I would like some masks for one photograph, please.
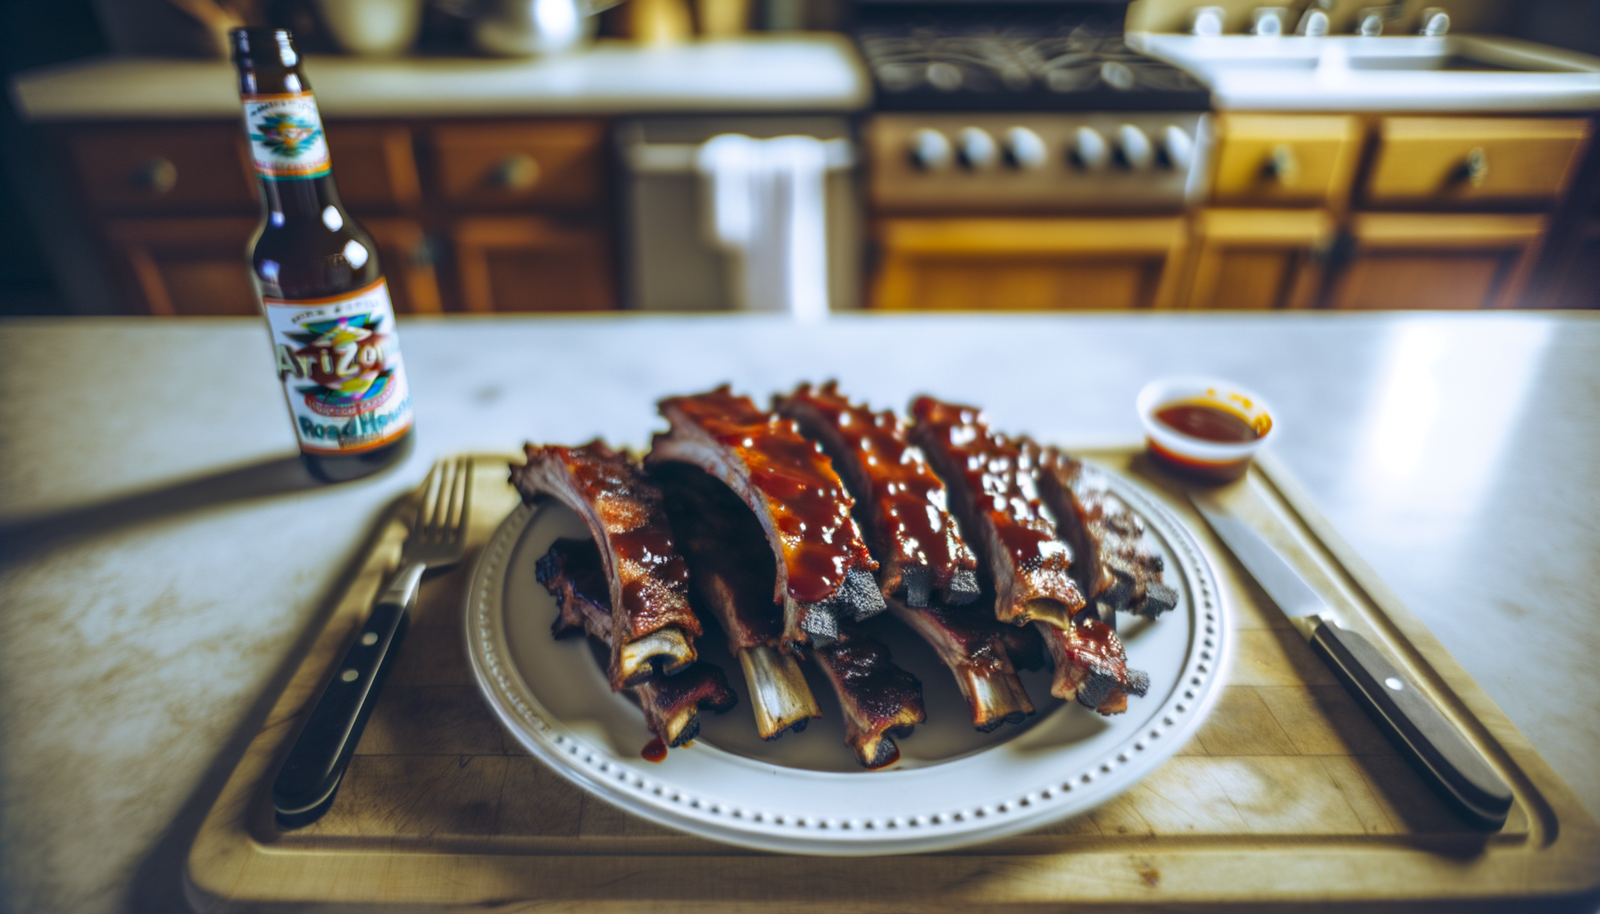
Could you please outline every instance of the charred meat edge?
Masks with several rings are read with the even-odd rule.
[[[634,461],[597,440],[578,448],[526,445],[526,465],[512,467],[511,480],[527,503],[547,494],[574,510],[585,522],[600,553],[608,592],[608,606],[613,608],[607,641],[611,654],[608,676],[614,691],[644,681],[656,670],[671,675],[697,659],[693,641],[702,631],[688,601],[687,567],[674,549],[659,491]]]
[[[1065,700],[1073,700],[1104,715],[1124,712],[1129,695],[1145,696],[1150,682],[1146,673],[1127,668],[1125,649],[1115,631],[1090,613],[1085,613],[1068,630],[1035,622],[1049,650],[1054,664],[1052,694]]]
[[[994,612],[1000,622],[1018,625],[1037,620],[1064,629],[1087,603],[1070,573],[1071,548],[1061,540],[1036,495],[1030,449],[991,431],[977,409],[920,396],[910,408],[915,421],[910,433],[948,489],[953,513],[986,568],[995,597]]]
[[[609,644],[612,629],[609,599],[600,552],[592,540],[558,539],[536,564],[536,578],[555,597],[559,611],[551,633],[557,638],[585,634],[604,644]],[[697,737],[700,729],[699,711],[709,710],[722,714],[738,702],[720,667],[698,660],[671,677],[657,673],[623,690],[638,702],[651,732],[666,745],[679,748]]]
[[[898,597],[911,607],[927,606],[935,593],[948,605],[967,604],[978,597],[977,562],[949,514],[945,486],[928,466],[920,449],[908,440],[904,423],[891,411],[875,413],[839,394],[836,382],[830,381],[817,388],[802,383],[791,395],[775,398],[776,412],[799,423],[802,434],[820,443],[857,503],[855,512],[879,567],[878,578],[884,598]]]
[[[663,399],[657,406],[671,428],[654,436],[646,465],[680,462],[697,466],[728,486],[750,508],[761,525],[776,559],[774,595],[784,608],[783,650],[798,656],[806,644],[823,643],[838,637],[840,623],[864,619],[886,609],[872,572],[877,568],[852,516],[853,500],[817,445],[800,435],[794,422],[760,410],[747,397],[733,396],[726,385],[701,395]]]
[[[869,769],[884,768],[899,760],[900,751],[894,740],[909,736],[915,725],[925,720],[921,683],[913,675],[892,663],[888,648],[875,640],[852,634],[847,627],[836,640],[812,649],[812,656],[834,689],[846,721],[846,742],[861,765]]]
[[[1143,521],[1111,490],[1109,475],[1055,448],[1043,448],[1039,466],[1039,489],[1042,501],[1055,517],[1059,534],[1072,546],[1075,556],[1073,571],[1075,579],[1103,621],[1115,627],[1114,613],[1127,611],[1152,619],[1177,606],[1177,591],[1162,582],[1163,560],[1147,536]]]
[[[663,491],[664,503],[679,551],[690,567],[690,602],[698,612],[709,614],[721,627],[746,679],[759,735],[769,742],[792,730],[798,733],[822,713],[795,658],[778,649],[782,620],[782,609],[771,599],[775,560],[765,545],[762,530],[750,510],[727,487],[698,468],[682,464],[664,464],[653,469],[653,477]]]

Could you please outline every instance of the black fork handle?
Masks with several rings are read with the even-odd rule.
[[[317,820],[330,806],[409,625],[410,608],[423,567],[416,565],[405,568],[376,604],[323,691],[297,738],[271,789],[276,820],[284,827],[301,827]]]

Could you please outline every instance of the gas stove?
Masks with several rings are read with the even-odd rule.
[[[1131,50],[1122,39],[1123,3],[945,6],[933,4],[873,3],[860,6],[855,37],[873,75],[877,110],[1143,110],[1202,111],[1211,108],[1208,89],[1182,69]]]

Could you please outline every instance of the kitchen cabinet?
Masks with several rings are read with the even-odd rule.
[[[1544,216],[1520,214],[1375,214],[1360,214],[1350,220],[1346,259],[1331,285],[1328,305],[1337,308],[1396,309],[1465,309],[1515,307],[1537,253],[1547,224]]]
[[[879,220],[874,231],[879,262],[871,297],[872,307],[889,310],[1072,310],[1170,307],[1175,296],[1186,242],[1183,218],[1175,216],[1154,218],[948,219],[893,218]]]
[[[1512,118],[1437,118],[1385,117],[1377,130],[1375,160],[1366,184],[1363,202],[1374,206],[1453,207],[1519,205],[1537,208],[1554,204],[1570,182],[1588,134],[1588,121],[1578,118],[1550,119]]]
[[[606,189],[603,120],[566,118],[545,120],[425,121],[331,121],[326,127],[342,200],[374,238],[398,312],[565,310],[602,310],[616,307]],[[257,310],[243,251],[259,219],[252,165],[237,121],[220,122],[60,125],[53,130],[76,177],[80,199],[101,236],[132,311],[151,314],[256,314]]]
[[[592,226],[562,225],[552,220],[526,217],[481,217],[461,220],[452,230],[465,310],[476,312],[503,311],[595,311],[610,309],[615,299],[608,247],[604,234]]]
[[[1312,307],[1320,293],[1324,264],[1335,236],[1335,221],[1326,210],[1251,210],[1207,209],[1195,214],[1184,302],[1186,308],[1255,310]]]
[[[1217,117],[1217,150],[1213,180],[1213,200],[1224,205],[1341,205],[1347,194],[1360,151],[1360,123],[1352,116],[1253,115],[1227,114]]]

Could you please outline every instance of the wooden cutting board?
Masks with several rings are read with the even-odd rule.
[[[189,899],[201,911],[320,908],[344,903],[408,909],[747,911],[901,912],[988,909],[1233,909],[1241,903],[1296,910],[1348,905],[1370,910],[1438,905],[1451,911],[1529,907],[1600,887],[1600,828],[1542,758],[1434,638],[1334,533],[1280,467],[1266,460],[1224,494],[1231,506],[1280,548],[1332,605],[1365,623],[1513,787],[1517,801],[1505,829],[1489,836],[1470,829],[1438,800],[1214,538],[1175,484],[1132,449],[1084,455],[1137,478],[1166,501],[1198,536],[1232,606],[1235,655],[1222,696],[1193,742],[1125,794],[1092,811],[1028,834],[955,851],[905,857],[813,858],[748,851],[678,833],[627,814],[573,786],[527,753],[490,714],[472,678],[463,643],[463,602],[476,550],[517,502],[503,457],[483,456],[476,463],[469,554],[456,569],[424,582],[413,625],[331,810],[315,825],[285,833],[273,822],[268,789],[293,736],[362,621],[381,581],[395,568],[414,504],[403,500],[384,519],[357,575],[216,800],[191,849],[186,874]]]

